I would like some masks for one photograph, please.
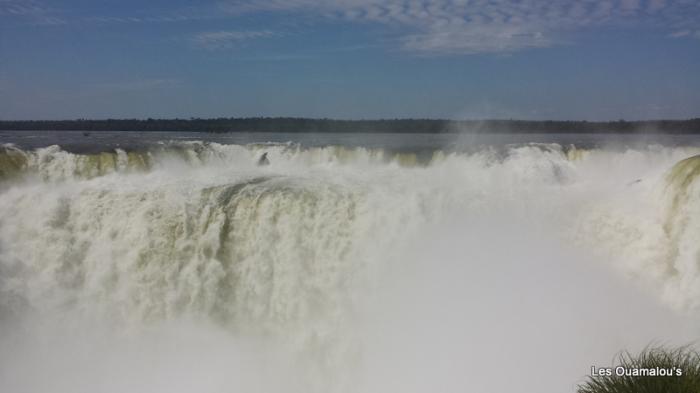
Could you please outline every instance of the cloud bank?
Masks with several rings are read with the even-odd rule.
[[[511,52],[531,48],[547,47],[567,41],[569,36],[583,30],[604,26],[648,25],[677,31],[700,30],[700,2],[688,0],[591,0],[569,1],[518,0],[328,0],[324,1],[302,0],[249,0],[224,2],[219,4],[223,13],[238,15],[248,13],[297,12],[354,23],[374,23],[398,27],[401,32],[397,40],[402,49],[414,52],[444,54],[464,54],[490,52]]]
[[[183,8],[160,9],[161,14],[148,15],[141,12],[134,16],[114,15],[94,15],[82,16],[81,22],[101,24],[120,23],[194,23],[210,19],[232,19],[252,15],[282,15],[290,20],[301,16],[306,21],[376,25],[390,27],[390,42],[394,42],[396,48],[412,53],[427,55],[436,54],[440,55],[486,53],[509,53],[528,49],[549,47],[574,40],[578,35],[599,28],[616,27],[642,27],[669,37],[682,39],[700,38],[700,0],[556,0],[552,1],[538,0],[224,0],[216,2],[205,2]],[[0,19],[17,18],[31,19],[33,24],[57,25],[68,23],[64,18],[66,14],[35,0],[0,0]],[[271,17],[269,24],[249,31],[232,30],[206,31],[192,35],[190,40],[198,46],[213,49],[224,49],[234,47],[246,40],[276,36],[275,27]],[[139,9],[138,5],[123,5],[125,9]]]

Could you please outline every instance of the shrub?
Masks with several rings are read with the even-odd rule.
[[[617,358],[617,365],[612,366],[611,375],[590,375],[583,384],[578,386],[578,393],[700,393],[700,353],[688,346],[675,349],[667,349],[660,347],[648,347],[635,357],[628,352],[621,353]],[[671,371],[672,376],[661,376],[658,374],[666,374]],[[620,374],[620,367],[624,368],[624,373]],[[633,370],[647,370],[645,371],[637,371],[637,376]],[[646,374],[657,374],[652,377]]]

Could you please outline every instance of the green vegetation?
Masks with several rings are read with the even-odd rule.
[[[578,393],[700,393],[700,353],[689,347],[684,347],[676,349],[665,349],[660,347],[646,348],[637,357],[625,352],[619,355],[617,364],[610,369],[612,375],[599,375],[606,373],[602,372],[588,377],[587,381],[578,387]],[[660,376],[664,374],[673,374],[670,376]],[[623,375],[618,374],[624,369]]]
[[[46,120],[0,121],[0,130],[63,130],[86,131],[179,131],[224,133],[229,132],[285,132],[360,133],[444,133],[457,132],[480,133],[635,133],[700,134],[700,118],[688,120],[630,121],[597,122],[577,121],[534,121],[512,120],[457,121],[434,119],[353,120],[312,119],[302,118],[260,118],[172,119],[117,119],[95,120],[82,119],[74,120]]]

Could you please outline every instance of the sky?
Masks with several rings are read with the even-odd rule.
[[[0,119],[155,118],[282,116],[352,119],[399,118],[605,120],[682,119],[700,117],[700,0],[581,0],[577,1],[505,0],[237,0],[209,1],[163,0],[141,1],[127,0],[0,0]]]

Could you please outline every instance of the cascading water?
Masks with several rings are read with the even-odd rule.
[[[485,392],[527,386],[540,392],[569,391],[592,360],[606,360],[627,345],[643,345],[658,337],[693,340],[700,297],[700,185],[697,180],[700,149],[652,146],[635,150],[578,150],[557,145],[513,145],[502,149],[486,148],[470,153],[399,153],[378,149],[332,147],[306,148],[291,144],[230,145],[191,142],[167,143],[141,151],[75,154],[54,146],[28,151],[7,144],[0,153],[0,390],[5,391],[113,391],[423,391],[437,385],[440,391]],[[535,366],[520,363],[519,384],[499,386],[492,363],[512,355],[479,343],[511,343],[520,354],[533,350],[518,344],[532,338],[542,346],[560,347],[575,329],[594,324],[593,317],[607,320],[610,334],[598,328],[580,343],[572,343],[569,354],[554,352],[573,365],[548,383],[536,384]],[[628,286],[596,259],[606,261],[637,278],[638,286]],[[648,325],[628,337],[619,337],[623,319]],[[271,164],[257,167],[255,158],[267,151]],[[673,322],[668,329],[655,325],[657,317]],[[534,363],[550,361],[532,353]],[[559,317],[573,322],[559,326]],[[667,306],[656,304],[656,294]]]

